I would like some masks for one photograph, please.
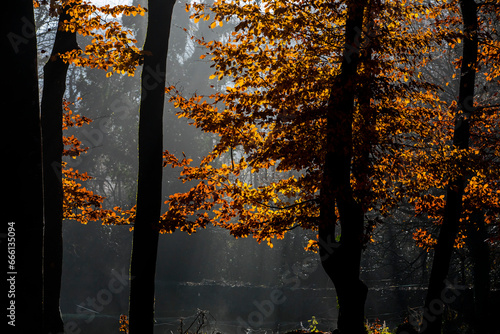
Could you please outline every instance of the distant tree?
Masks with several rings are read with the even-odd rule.
[[[436,308],[435,303],[442,299],[442,294],[446,287],[445,280],[447,276],[451,260],[455,240],[459,230],[460,219],[462,212],[464,191],[467,184],[465,171],[457,168],[456,175],[452,175],[446,191],[446,200],[444,208],[443,218],[437,242],[434,248],[434,257],[424,309],[429,311],[431,307]],[[470,132],[470,122],[474,113],[474,94],[478,48],[478,29],[477,6],[474,0],[461,0],[460,4],[463,21],[463,33],[464,37],[462,62],[461,67],[457,113],[453,137],[453,146],[458,150],[465,151],[469,150]],[[426,325],[423,329],[422,333],[437,334],[441,333],[442,311],[432,315],[431,319],[426,319]]]
[[[175,1],[151,0],[147,3],[149,7],[148,24],[144,48],[146,55],[141,80],[141,97],[139,125],[139,163],[136,213],[130,269],[130,276],[129,332],[133,334],[138,333],[153,333],[154,323],[155,275],[159,232],[158,221],[161,214],[162,196],[163,136],[163,113],[165,94],[165,81],[168,46],[172,13]]]
[[[476,319],[474,323],[480,333],[489,327],[488,306],[489,282],[489,256],[485,223],[492,224],[500,218],[500,190],[498,182],[498,170],[499,155],[497,150],[499,139],[492,129],[498,129],[499,121],[495,112],[499,105],[488,105],[486,101],[478,101],[475,89],[478,83],[478,75],[482,69],[486,77],[485,90],[492,80],[498,76],[498,51],[491,47],[498,44],[498,40],[493,37],[496,33],[491,23],[492,18],[499,16],[495,11],[490,11],[489,3],[479,6],[475,1],[459,0],[450,10],[450,17],[461,19],[454,25],[463,27],[457,31],[448,34],[454,36],[449,43],[454,47],[456,40],[462,44],[462,54],[456,67],[460,68],[457,100],[453,102],[454,112],[443,118],[448,120],[444,125],[444,131],[451,140],[451,146],[443,145],[443,138],[434,140],[445,147],[444,156],[438,157],[437,161],[443,161],[447,175],[439,173],[440,177],[445,179],[446,191],[444,195],[437,196],[430,193],[416,201],[420,212],[428,213],[440,223],[439,234],[436,240],[429,233],[421,231],[416,239],[434,248],[434,257],[424,309],[427,314],[421,328],[422,333],[440,333],[444,307],[443,292],[446,288],[446,282],[454,247],[464,247],[463,239],[467,238],[471,253],[474,258],[474,276],[476,308]],[[425,179],[429,180],[433,177],[431,172]]]
[[[8,328],[10,333],[38,333],[42,322],[42,255],[43,221],[42,166],[39,96],[37,73],[37,40],[32,0],[24,0],[8,3],[3,20],[2,49],[5,53],[5,84],[2,91],[6,108],[4,116],[3,129],[6,150],[3,161],[4,169],[3,177],[6,181],[1,243],[5,261],[3,278],[8,280],[2,297],[4,301],[4,328]]]
[[[429,285],[429,291],[421,330],[438,331],[441,326],[442,315],[446,307],[441,294],[446,288],[445,282],[453,258],[454,248],[461,250],[462,266],[467,253],[474,257],[475,302],[481,305],[487,305],[490,267],[488,249],[497,236],[484,234],[487,230],[495,231],[500,215],[499,153],[497,149],[500,140],[496,130],[499,126],[498,109],[498,31],[493,22],[498,19],[499,14],[491,2],[476,6],[473,2],[454,1],[447,3],[435,4],[426,11],[424,26],[429,25],[430,31],[436,37],[426,57],[428,65],[425,71],[431,82],[439,86],[437,103],[431,113],[421,112],[425,117],[420,120],[401,147],[391,158],[393,175],[399,180],[394,196],[394,202],[402,203],[401,208],[411,205],[418,220],[429,222],[418,227],[414,233],[414,238],[419,246],[429,251],[435,249],[434,263]],[[487,324],[487,312],[476,311],[476,324]],[[442,73],[439,67],[446,67],[448,72]],[[469,246],[469,254],[460,249]],[[472,12],[476,13],[476,23]]]

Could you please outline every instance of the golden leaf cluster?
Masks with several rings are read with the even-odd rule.
[[[143,56],[143,52],[135,46],[136,41],[133,37],[133,33],[122,26],[116,18],[122,15],[145,16],[146,8],[125,5],[109,6],[111,5],[98,6],[83,0],[62,0],[56,4],[56,8],[50,9],[60,12],[63,8],[67,8],[67,12],[70,16],[71,20],[65,20],[59,28],[66,31],[75,32],[83,36],[88,36],[92,41],[82,48],[69,51],[59,55],[64,61],[77,66],[83,66],[91,68],[96,68],[108,71],[107,76],[117,73],[133,76],[136,68]]]
[[[226,228],[236,237],[252,236],[271,245],[272,237],[282,238],[287,231],[298,226],[316,230],[319,213],[318,199],[325,151],[326,108],[330,94],[343,94],[332,87],[343,59],[350,56],[343,44],[347,9],[343,2],[319,1],[232,1],[218,0],[210,7],[204,4],[187,4],[186,8],[194,22],[206,21],[212,29],[225,22],[234,25],[234,31],[222,41],[209,41],[193,37],[213,63],[214,72],[210,79],[221,81],[226,89],[208,96],[185,97],[173,86],[166,89],[170,101],[179,110],[177,114],[204,131],[218,135],[218,142],[198,166],[191,166],[185,159],[181,162],[169,155],[166,163],[182,168],[181,180],[196,183],[189,192],[172,195],[167,202],[169,209],[161,218],[161,231],[170,233],[178,229],[191,233],[210,224]],[[416,216],[423,216],[439,225],[442,220],[445,188],[454,179],[465,176],[469,182],[465,191],[463,224],[468,224],[473,212],[481,211],[488,223],[498,222],[500,217],[500,148],[498,107],[474,115],[472,132],[473,140],[468,150],[460,150],[452,145],[453,127],[458,118],[469,116],[458,113],[456,100],[449,101],[441,97],[446,81],[436,82],[424,69],[433,65],[435,55],[461,44],[463,39],[457,2],[385,1],[367,9],[366,21],[358,36],[361,62],[357,75],[357,99],[353,125],[353,161],[351,185],[365,212],[375,211],[387,217],[400,205],[412,205]],[[488,23],[500,14],[497,8],[494,13],[481,12],[481,55],[478,60],[488,81],[498,80],[498,41],[493,38],[497,32]],[[436,243],[429,230],[417,229],[413,235],[419,246],[430,248]],[[317,242],[312,239],[305,248],[315,250]],[[462,246],[465,234],[461,234],[455,245]],[[451,65],[457,67],[461,60],[453,58]]]
[[[82,173],[72,168],[68,168],[66,163],[63,162],[62,170],[63,178],[62,182],[63,186],[63,218],[77,221],[83,224],[86,224],[91,221],[100,221],[104,224],[110,224],[117,225],[134,223],[135,215],[135,207],[128,210],[117,207],[110,209],[104,209],[102,206],[105,198],[85,188],[81,183],[93,178],[86,173]],[[64,110],[63,117],[63,129],[67,129],[71,127],[79,127],[91,123],[90,119],[80,115],[74,114],[71,107],[75,104],[64,100],[63,106]],[[64,145],[63,156],[69,156],[75,158],[87,152],[88,148],[81,147],[81,141],[74,136],[63,136],[63,143]]]

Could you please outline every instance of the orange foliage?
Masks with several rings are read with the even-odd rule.
[[[492,3],[486,3],[479,7],[478,17],[480,29],[479,34],[480,40],[478,61],[476,66],[478,70],[478,78],[475,83],[483,90],[476,89],[475,112],[472,114],[471,139],[468,150],[460,150],[452,145],[454,123],[471,115],[461,113],[457,115],[457,101],[453,99],[447,108],[438,110],[435,116],[429,119],[424,123],[429,130],[422,135],[423,140],[414,142],[415,150],[406,150],[410,158],[400,167],[406,178],[406,186],[412,193],[407,199],[415,205],[416,216],[426,214],[431,221],[438,225],[442,223],[445,201],[444,190],[452,180],[463,176],[467,180],[463,202],[462,216],[460,220],[460,231],[455,241],[455,247],[460,248],[464,246],[467,225],[476,224],[478,219],[484,219],[487,224],[500,224],[500,137],[498,131],[500,125],[498,97],[495,87],[500,83],[498,50],[491,46],[498,45],[498,26],[490,22],[500,19],[500,11],[492,9]],[[463,42],[464,36],[460,28],[458,5],[455,1],[447,4],[445,14],[435,15],[436,20],[435,25],[443,23],[442,36],[450,49]],[[435,238],[430,232],[419,229],[413,234],[418,245],[427,249],[435,244]],[[456,70],[461,66],[461,56],[453,61]],[[481,72],[485,77],[479,76]]]
[[[68,14],[72,17],[58,28],[67,31],[76,32],[81,35],[91,37],[91,42],[82,49],[77,49],[58,55],[65,61],[77,66],[82,66],[102,69],[108,71],[107,76],[117,73],[126,73],[130,76],[134,75],[136,67],[141,61],[144,53],[135,46],[136,41],[131,31],[125,29],[115,18],[121,15],[145,15],[146,9],[140,6],[119,5],[115,6],[106,5],[102,6],[97,6],[83,0],[61,0],[52,2],[48,5],[46,1],[41,3],[48,6],[50,11],[55,14],[64,7],[69,7]],[[41,2],[35,2],[35,6],[39,6]]]
[[[334,79],[339,73],[346,13],[343,2],[322,1],[234,1],[216,0],[210,8],[204,4],[187,4],[186,8],[195,24],[205,22],[212,29],[236,22],[235,30],[223,42],[192,38],[208,52],[200,57],[213,61],[214,72],[210,79],[223,82],[225,90],[206,96],[183,97],[174,86],[166,89],[180,117],[188,118],[198,129],[218,135],[219,141],[198,166],[191,166],[191,159],[179,160],[167,150],[164,154],[164,165],[182,169],[181,180],[195,184],[188,192],[172,195],[167,202],[169,209],[160,219],[160,231],[170,233],[178,229],[190,233],[211,224],[226,228],[236,237],[254,236],[258,241],[266,241],[272,247],[272,237],[282,238],[287,231],[298,226],[315,231],[319,214],[318,200],[324,152],[326,104]],[[416,216],[424,217],[437,225],[441,225],[445,201],[444,190],[452,179],[464,175],[469,182],[465,190],[461,231],[456,239],[456,247],[464,246],[465,226],[473,222],[479,211],[487,224],[498,224],[500,217],[500,123],[497,93],[487,94],[476,104],[470,149],[458,151],[451,143],[457,105],[455,100],[442,100],[439,95],[450,82],[448,77],[437,83],[426,76],[424,69],[433,64],[433,58],[455,49],[464,39],[457,1],[426,4],[419,1],[385,1],[370,9],[364,26],[359,33],[362,63],[357,79],[360,91],[353,123],[355,155],[353,165],[352,188],[366,213],[375,212],[387,217],[401,202],[412,205]],[[146,10],[139,6],[97,6],[82,0],[51,1],[52,12],[69,5],[72,18],[59,28],[91,37],[91,43],[84,48],[60,55],[64,60],[77,66],[85,66],[133,75],[144,53],[135,46],[136,40],[114,18],[120,15],[144,15]],[[104,223],[121,224],[133,221],[136,210],[102,210],[103,198],[87,190],[79,182],[91,178],[85,173],[64,168],[65,217],[83,222],[101,219]],[[480,7],[480,45],[478,65],[486,85],[500,84],[500,44],[497,31],[500,14],[496,1],[486,1]],[[74,157],[86,152],[76,137],[64,137],[64,155]],[[437,241],[430,231],[418,229],[413,234],[418,246],[431,249]],[[81,126],[91,121],[73,113],[65,103],[65,126]],[[311,240],[305,248],[313,250],[317,248],[317,241]],[[458,69],[462,60],[458,56],[451,65]],[[369,161],[362,153],[368,151]]]
[[[129,331],[129,321],[127,316],[125,315],[120,315],[120,326],[119,331],[121,332],[128,333]]]
[[[225,89],[207,96],[184,97],[173,85],[165,89],[172,104],[179,109],[178,116],[186,118],[203,131],[218,135],[218,142],[198,166],[192,166],[189,158],[179,160],[166,150],[163,164],[182,169],[181,180],[195,184],[188,192],[171,195],[167,202],[169,210],[160,217],[160,231],[170,233],[178,229],[190,233],[211,224],[228,229],[235,237],[251,236],[272,246],[272,238],[282,238],[287,231],[296,227],[316,230],[319,213],[318,199],[325,151],[326,106],[343,54],[343,31],[346,19],[344,2],[318,1],[234,1],[216,0],[210,8],[204,4],[187,4],[186,9],[195,23],[205,23],[214,30],[226,23],[236,24],[234,31],[226,39],[209,41],[192,37],[207,53],[201,56],[213,62],[214,72],[210,79],[219,81]],[[457,2],[386,1],[372,5],[360,33],[361,64],[356,80],[358,91],[353,126],[354,133],[352,187],[366,214],[375,212],[387,217],[403,202],[412,205],[417,216],[425,216],[437,225],[441,223],[445,200],[443,191],[453,178],[465,174],[469,182],[465,191],[463,225],[470,223],[474,213],[481,211],[487,223],[498,223],[500,216],[500,121],[496,93],[486,96],[476,107],[470,149],[458,150],[450,144],[458,103],[440,98],[443,89],[449,85],[449,77],[437,82],[423,71],[438,57],[460,45],[463,39]],[[69,5],[72,18],[60,28],[91,37],[91,43],[82,50],[74,50],[60,56],[76,66],[87,66],[132,75],[143,54],[136,46],[131,34],[116,21],[107,21],[106,16],[145,14],[145,8],[126,6],[96,6],[82,0],[63,0],[60,5]],[[76,180],[83,180],[89,176],[67,169],[66,191],[69,195],[66,206],[68,215],[84,221],[102,219],[107,223],[125,223],[134,219],[134,209],[107,211],[101,208],[102,199],[84,189]],[[480,17],[481,37],[479,64],[486,83],[500,83],[500,58],[497,25],[489,24],[500,18],[494,4],[485,1]],[[430,248],[436,242],[430,232],[419,229],[414,235],[418,245]],[[74,157],[85,152],[75,137],[67,137],[65,154]],[[66,124],[82,125],[88,120],[68,112]],[[456,58],[451,65],[459,69],[461,58]],[[463,233],[457,240],[457,247],[463,244]],[[307,247],[313,250],[317,243],[310,241]]]
[[[91,38],[91,42],[82,49],[76,49],[59,55],[64,61],[74,65],[109,70],[107,77],[114,72],[133,75],[144,53],[135,46],[136,41],[131,31],[125,29],[116,18],[121,15],[143,15],[147,12],[145,8],[125,5],[109,6],[111,5],[97,6],[85,0],[55,0],[53,1],[34,1],[34,7],[46,6],[51,15],[55,16],[65,7],[71,19],[64,22],[58,29],[74,32]],[[66,163],[63,163],[63,218],[75,220],[85,224],[90,221],[100,221],[104,224],[131,224],[135,218],[135,206],[128,211],[116,206],[112,210],[101,207],[105,198],[87,189],[80,183],[92,179],[90,175],[66,167]],[[63,101],[63,131],[71,127],[79,127],[92,122],[89,118],[73,113],[70,102]],[[87,152],[88,148],[82,146],[80,141],[74,136],[63,136],[63,156],[75,158]]]
[[[186,118],[203,131],[219,135],[219,141],[197,167],[191,166],[187,160],[179,161],[169,154],[165,163],[182,168],[181,179],[185,182],[196,182],[189,192],[172,195],[167,202],[169,209],[160,219],[161,231],[170,233],[178,229],[191,233],[210,224],[226,228],[236,237],[254,236],[259,242],[283,237],[286,232],[298,226],[315,230],[319,213],[318,200],[324,155],[326,105],[333,81],[339,72],[346,15],[344,4],[327,1],[301,1],[293,4],[283,1],[231,1],[217,0],[210,8],[203,4],[185,5],[195,23],[206,22],[212,30],[227,22],[236,24],[234,31],[222,41],[208,41],[203,38],[193,39],[208,52],[200,58],[211,58],[215,72],[209,79],[220,81],[225,89],[208,96],[185,97],[173,86],[166,89],[172,103],[179,109],[178,116]],[[470,181],[465,191],[463,224],[468,223],[473,211],[482,211],[488,223],[498,222],[500,213],[500,158],[498,106],[485,107],[475,117],[472,132],[474,139],[468,150],[459,150],[451,145],[457,102],[440,99],[441,92],[449,83],[445,77],[440,83],[423,72],[429,66],[434,65],[433,58],[456,47],[463,39],[457,1],[424,4],[420,1],[386,1],[371,9],[364,26],[359,33],[362,63],[358,76],[358,100],[353,122],[354,140],[354,172],[351,180],[355,195],[366,212],[377,212],[385,216],[404,203],[413,204],[417,216],[425,216],[436,224],[441,224],[445,200],[443,191],[453,178],[466,174]],[[480,64],[488,81],[498,80],[498,49],[492,37],[498,33],[486,22],[496,15],[485,11],[481,15],[483,44]],[[431,233],[420,229],[415,232],[416,242],[423,247],[431,247],[436,242]],[[463,233],[456,242],[457,247],[463,246]],[[313,250],[317,243],[310,241],[307,247]],[[459,58],[452,62],[457,69],[460,63]]]
[[[187,11],[193,10],[192,19],[196,22],[206,21],[214,29],[223,22],[238,21],[235,30],[225,42],[195,39],[197,43],[207,49],[207,54],[214,63],[215,73],[209,78],[226,82],[225,91],[206,96],[183,97],[175,87],[166,88],[171,100],[179,110],[178,115],[192,120],[193,124],[204,131],[219,134],[219,141],[197,167],[183,166],[182,181],[199,181],[188,193],[172,195],[168,202],[170,208],[160,220],[163,232],[172,232],[178,228],[190,233],[210,223],[226,228],[237,238],[252,235],[260,242],[283,237],[286,232],[298,226],[315,230],[319,213],[318,200],[324,155],[326,105],[334,78],[339,72],[343,43],[342,30],[347,16],[343,4],[333,5],[327,1],[303,1],[290,7],[288,2],[274,1],[261,3],[216,1],[209,10],[204,4],[187,5]],[[432,49],[432,33],[414,34],[408,23],[424,14],[428,7],[417,4],[402,4],[398,2],[386,2],[374,11],[361,32],[363,64],[359,74],[361,80],[369,82],[371,98],[356,109],[354,124],[356,157],[369,150],[372,165],[358,168],[363,171],[352,179],[353,187],[366,212],[376,210],[387,214],[396,203],[394,183],[399,183],[391,168],[396,162],[385,160],[391,150],[395,152],[414,130],[416,122],[436,112],[410,102],[418,100],[437,108],[443,104],[436,98],[436,88],[416,75],[418,66],[424,66],[427,60],[420,51]],[[262,177],[264,170],[272,171],[273,178]],[[376,122],[369,123],[369,114],[373,114]]]
[[[105,198],[92,192],[84,187],[80,182],[92,179],[87,173],[82,173],[72,168],[67,168],[65,162],[63,162],[63,215],[64,219],[76,220],[83,224],[93,221],[102,221],[103,224],[128,224],[133,223],[135,216],[135,207],[129,210],[125,210],[119,207],[112,208],[114,210],[103,209],[102,205]],[[64,100],[63,127],[65,130],[71,127],[79,127],[90,123],[91,119],[73,113],[71,109],[72,103]],[[86,152],[89,148],[81,148],[81,142],[74,136],[69,137],[63,136],[63,142],[65,146],[63,152],[63,156],[68,156],[74,158]]]

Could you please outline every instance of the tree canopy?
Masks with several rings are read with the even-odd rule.
[[[208,96],[185,96],[174,86],[166,88],[172,103],[180,109],[177,115],[188,119],[194,126],[218,136],[217,144],[198,166],[192,166],[186,157],[181,162],[166,151],[166,164],[182,168],[182,181],[198,183],[188,192],[172,196],[167,202],[171,208],[161,218],[162,231],[171,232],[178,228],[190,233],[211,223],[228,229],[237,237],[253,236],[270,244],[273,237],[281,238],[289,230],[296,227],[316,229],[319,214],[318,197],[325,152],[326,106],[335,77],[339,75],[346,7],[342,2],[314,1],[286,2],[217,1],[211,6],[197,4],[185,6],[195,23],[202,20],[214,29],[225,24],[235,25],[234,31],[220,40],[195,39],[208,52],[200,58],[210,60],[214,69],[211,79],[219,81],[225,89]],[[453,52],[464,38],[460,25],[458,2],[434,3],[389,1],[384,3],[370,2],[363,28],[359,33],[359,46],[362,65],[358,72],[355,115],[353,120],[354,152],[351,182],[356,196],[362,202],[369,226],[378,212],[386,217],[399,205],[412,205],[417,216],[426,215],[439,225],[445,200],[443,190],[451,179],[464,172],[470,181],[466,191],[464,222],[474,207],[484,209],[487,223],[498,221],[499,186],[498,177],[498,138],[494,133],[498,127],[497,101],[491,93],[474,122],[474,144],[467,150],[459,150],[451,144],[457,101],[443,98],[443,92],[449,84],[449,78],[438,80],[426,74],[428,67],[437,67],[441,61],[440,53]],[[480,62],[488,92],[498,83],[498,50],[492,47],[497,44],[495,25],[488,24],[496,14],[487,9],[493,4],[483,4]],[[430,231],[417,229],[414,237],[421,246],[430,246],[435,241]],[[458,68],[461,58],[456,54],[452,64]],[[268,168],[273,170],[273,178],[266,178]],[[462,233],[456,243],[461,246]]]

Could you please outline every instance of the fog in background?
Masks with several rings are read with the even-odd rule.
[[[264,333],[310,327],[308,321],[314,316],[319,323],[318,329],[335,328],[337,314],[335,290],[320,265],[318,254],[303,251],[308,239],[316,237],[314,232],[296,229],[288,233],[283,240],[275,240],[273,249],[252,239],[234,239],[226,230],[210,227],[191,235],[181,232],[160,236],[156,281],[156,328],[158,333],[177,333],[182,323],[184,331],[193,323],[193,331],[201,320],[208,333],[218,331],[232,333],[248,328]],[[76,159],[67,159],[68,166],[89,174],[95,178],[85,183],[86,188],[106,197],[105,208],[117,206],[127,209],[135,204],[137,172],[137,141],[141,66],[133,78],[115,74],[108,79],[104,71],[71,67],[68,73],[67,100],[75,102],[74,111],[93,119],[92,123],[81,128],[68,130],[66,134],[75,134],[89,149],[88,153]],[[70,333],[118,333],[119,314],[128,314],[128,275],[132,237],[128,226],[104,226],[97,223],[84,225],[67,220],[64,224],[64,261],[62,281],[61,308],[64,320],[75,324]],[[362,278],[369,288],[366,313],[368,318],[385,320],[391,327],[400,323],[423,303],[431,260],[426,252],[416,247],[412,238],[412,219],[401,212],[375,230],[374,241],[363,254]],[[206,52],[190,39],[190,34],[208,39],[222,38],[235,27],[229,23],[212,31],[205,20],[194,25],[185,9],[185,2],[178,1],[175,8],[169,50],[167,82],[181,88],[185,96],[195,93],[209,94],[229,83],[207,79],[212,73],[209,58],[198,58]],[[210,149],[216,139],[190,126],[187,120],[178,118],[172,105],[166,102],[164,116],[164,148],[180,157],[183,152],[197,163]],[[55,18],[50,18],[42,9],[37,11],[40,74],[50,52],[55,30]],[[177,180],[179,171],[166,166],[164,171],[163,192],[165,199],[171,194],[185,190],[190,187]],[[144,44],[147,16],[120,18],[124,25],[135,32],[139,48]],[[469,283],[463,273],[470,265],[459,251],[450,273],[463,286]],[[132,2],[147,7],[146,1]],[[85,45],[85,38],[79,38],[80,45]]]

